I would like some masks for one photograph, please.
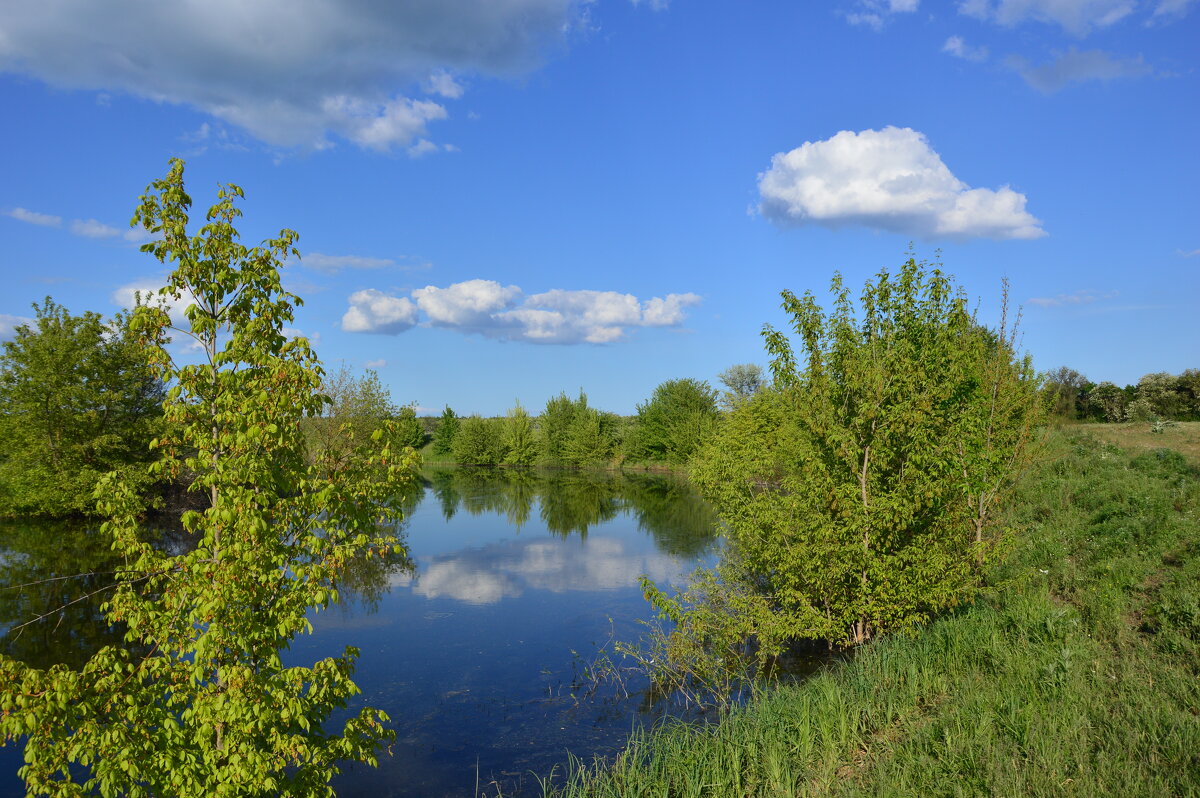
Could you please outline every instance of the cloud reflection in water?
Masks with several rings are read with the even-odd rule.
[[[392,582],[393,586],[410,586],[414,594],[429,598],[449,598],[477,605],[496,603],[502,599],[519,597],[527,590],[540,590],[552,592],[608,590],[635,587],[638,574],[645,574],[659,583],[677,580],[689,570],[687,562],[656,551],[635,551],[626,541],[592,535],[587,541],[550,539],[504,541],[447,555],[437,556],[418,562],[418,575],[414,578],[399,574]]]

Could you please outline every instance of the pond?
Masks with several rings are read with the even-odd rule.
[[[314,634],[295,639],[284,662],[305,665],[354,645],[361,650],[355,680],[363,692],[356,703],[386,710],[398,735],[390,756],[382,757],[379,768],[351,767],[333,782],[340,796],[455,796],[480,794],[541,795],[538,779],[565,765],[568,751],[585,759],[615,753],[636,723],[650,723],[673,708],[649,701],[643,680],[596,686],[585,677],[590,662],[616,640],[636,641],[651,615],[637,584],[639,574],[676,585],[694,567],[713,561],[716,518],[683,480],[667,475],[461,469],[426,469],[421,486],[411,497],[404,529],[411,559],[364,563],[347,573],[340,604],[313,616]],[[108,552],[93,533],[68,526],[7,525],[0,534],[0,651],[39,665],[83,662],[94,648],[121,638],[100,619],[95,603],[103,599]],[[0,749],[0,795],[22,795],[19,746]],[[45,583],[37,590],[17,586],[51,577],[97,571],[97,576]],[[15,626],[95,591],[100,592],[21,630]],[[165,546],[186,545],[168,534]]]

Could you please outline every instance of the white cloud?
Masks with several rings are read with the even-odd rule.
[[[669,6],[671,0],[629,0],[634,7],[644,5],[654,11],[665,11]]]
[[[4,341],[14,339],[16,332],[16,328],[25,325],[35,325],[35,319],[16,315],[4,314],[0,314],[0,341]]]
[[[493,314],[511,307],[521,296],[521,290],[515,286],[502,287],[499,283],[489,280],[475,279],[450,285],[446,288],[439,288],[431,285],[411,292],[417,304],[435,326],[472,327],[488,327],[494,325]]]
[[[349,297],[350,307],[342,317],[342,329],[351,332],[368,332],[394,334],[405,331],[417,323],[417,308],[409,299],[388,296],[374,289],[367,289],[356,292]]]
[[[949,37],[943,45],[942,52],[948,53],[962,59],[971,61],[980,62],[986,60],[989,54],[988,48],[984,46],[974,47],[969,46],[961,36],[954,35]]]
[[[1112,291],[1101,293],[1085,289],[1068,294],[1060,294],[1053,297],[1035,297],[1028,300],[1029,304],[1041,307],[1055,307],[1069,305],[1082,305],[1116,297],[1120,292]]]
[[[1200,256],[1200,249],[1196,249],[1191,251],[1187,251],[1179,250],[1179,254],[1180,254],[1184,257],[1193,257]]]
[[[1149,75],[1154,71],[1139,57],[1132,59],[1119,59],[1102,50],[1080,51],[1073,49],[1043,65],[1035,67],[1023,59],[1015,58],[1009,60],[1009,65],[1018,72],[1030,86],[1045,93],[1053,93],[1071,84],[1096,80],[1107,81],[1122,78],[1134,78]]]
[[[1028,20],[1058,25],[1071,34],[1082,37],[1091,33],[1094,29],[1108,27],[1132,13],[1137,5],[1136,0],[965,0],[959,3],[960,13],[987,21],[992,21],[1004,26],[1013,26]]]
[[[395,266],[396,262],[391,259],[378,258],[350,255],[331,255],[317,252],[313,252],[302,256],[300,263],[307,268],[329,274],[335,274],[345,269],[366,269],[364,270],[387,268]]]
[[[163,281],[152,278],[146,278],[129,283],[114,290],[110,296],[111,301],[120,308],[127,309],[135,308],[139,296],[142,304],[162,304],[166,309],[174,327],[181,330],[189,330],[189,324],[185,312],[190,305],[195,304],[194,298],[188,293],[178,300],[172,301],[159,296],[158,292],[163,286]]]
[[[95,238],[111,238],[121,235],[121,231],[113,227],[93,219],[81,220],[77,220],[72,221],[70,228],[71,233],[84,237]]]
[[[436,70],[426,78],[425,91],[431,94],[436,94],[449,99],[458,99],[464,94],[464,87],[448,72],[444,70]]]
[[[1151,19],[1148,24],[1171,21],[1184,17],[1188,12],[1191,5],[1194,0],[1161,0],[1155,9]]]
[[[56,0],[10,0],[0,5],[0,71],[23,73],[57,86],[128,94],[158,102],[185,104],[242,128],[269,145],[316,150],[331,146],[334,135],[375,150],[405,147],[426,135],[427,124],[447,116],[441,104],[408,97],[426,82],[450,99],[462,86],[438,75],[467,73],[512,76],[534,69],[552,44],[561,40],[587,4],[576,0],[409,0],[385,4],[366,0],[259,0],[212,0],[189,3],[147,3],[142,0]]]
[[[17,207],[5,212],[5,215],[26,223],[42,226],[59,227],[62,222],[62,217],[31,211],[20,207]]]
[[[918,8],[920,0],[858,0],[855,10],[845,14],[848,23],[870,27],[877,31],[881,30],[884,24],[891,15],[902,13],[914,13]]]
[[[378,369],[386,367],[388,364],[388,360],[380,358],[366,361],[365,367],[371,369]]]
[[[759,175],[760,214],[782,226],[817,224],[832,228],[857,225],[923,237],[1029,239],[1044,236],[1040,221],[1025,211],[1026,197],[1005,186],[999,189],[973,189],[955,177],[929,145],[924,135],[911,129],[890,127],[881,130],[843,131],[824,141],[808,142],[789,152],[774,155],[770,169]]]
[[[702,301],[696,294],[671,294],[641,302],[633,295],[607,291],[557,289],[527,296],[515,285],[504,286],[496,281],[477,279],[453,284],[444,288],[429,286],[410,292],[415,304],[404,297],[390,297],[377,291],[359,292],[350,297],[351,307],[343,320],[343,329],[354,332],[402,332],[416,323],[418,308],[429,326],[448,328],[498,339],[552,344],[607,343],[621,340],[630,328],[679,326],[685,319],[684,309]],[[414,310],[406,319],[412,323],[386,329],[381,325],[370,323],[368,314],[354,315],[368,293],[374,302],[407,303]]]

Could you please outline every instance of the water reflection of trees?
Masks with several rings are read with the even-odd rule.
[[[73,522],[27,522],[0,522],[0,625],[5,629],[0,641],[0,653],[41,668],[61,663],[77,669],[101,646],[123,644],[123,629],[112,628],[99,610],[114,582],[114,571],[123,563],[111,552],[111,538]]]
[[[503,514],[517,529],[526,523],[536,510],[550,532],[565,537],[575,534],[585,538],[591,528],[627,511],[635,516],[641,529],[651,535],[662,552],[691,558],[703,552],[715,537],[717,520],[710,506],[681,478],[673,475],[540,470],[455,467],[427,469],[423,474],[447,521],[459,510],[478,515],[489,512]]]
[[[371,613],[377,612],[382,597],[390,590],[391,580],[394,575],[402,573],[415,574],[415,564],[405,548],[399,552],[389,552],[379,556],[364,556],[351,559],[343,567],[337,585],[340,596],[340,606],[347,611],[355,604]],[[406,487],[401,497],[401,505],[404,519],[393,528],[396,538],[403,544],[408,520],[425,492],[425,485],[414,481]]]

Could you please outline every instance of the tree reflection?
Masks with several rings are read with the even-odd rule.
[[[0,522],[0,624],[5,629],[0,641],[0,653],[43,669],[59,663],[78,669],[102,646],[123,644],[123,629],[111,627],[99,610],[114,582],[114,572],[121,563],[111,550],[111,539],[95,530],[70,521]]]
[[[429,490],[441,505],[443,516],[449,520],[460,509],[475,515],[491,512],[502,514],[520,530],[536,509],[549,531],[566,538],[574,533],[585,539],[590,529],[627,511],[636,516],[640,528],[652,536],[661,552],[692,558],[703,552],[716,537],[717,518],[707,503],[679,476],[657,474],[456,467],[426,469]]]

